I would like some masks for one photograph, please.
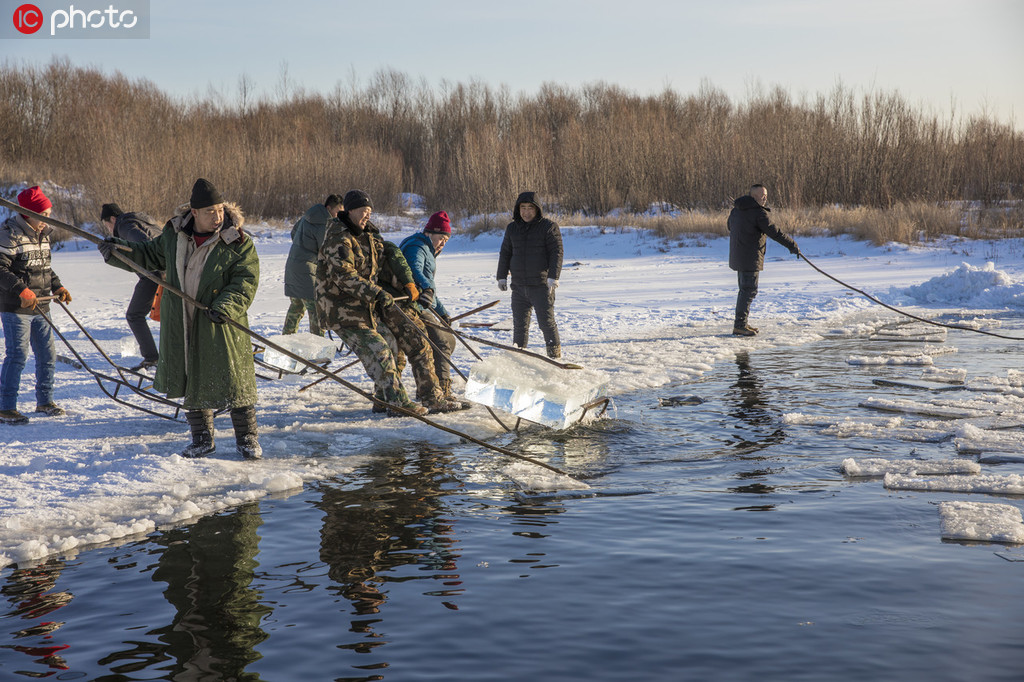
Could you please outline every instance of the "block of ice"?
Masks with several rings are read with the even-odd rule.
[[[565,428],[579,419],[583,412],[583,406],[603,396],[609,380],[605,373],[586,369],[562,369],[541,359],[507,351],[487,357],[471,366],[464,396],[469,400],[507,412],[524,419],[558,429]]]
[[[336,342],[321,336],[308,333],[296,333],[287,335],[279,335],[267,337],[269,341],[303,358],[312,363],[321,364],[331,361],[335,356],[337,349]],[[307,366],[296,360],[269,347],[263,352],[263,362],[282,371],[296,373],[301,371]]]
[[[939,503],[941,535],[944,539],[959,540],[1016,543],[1024,543],[1024,523],[1020,509],[1012,505],[1002,504],[959,501]]]
[[[909,475],[974,474],[980,473],[981,469],[979,464],[972,461],[960,459],[928,460],[888,460],[881,458],[867,458],[863,459],[845,458],[841,464],[841,471],[848,476],[855,477],[879,477],[889,473],[896,473]]]

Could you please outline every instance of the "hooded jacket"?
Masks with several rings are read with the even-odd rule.
[[[161,301],[160,354],[153,388],[172,398],[184,397],[185,409],[219,409],[255,405],[257,398],[252,343],[248,335],[228,323],[218,324],[166,289]],[[225,223],[201,246],[196,246],[193,237],[194,221],[187,205],[166,223],[159,237],[145,242],[115,241],[130,246],[129,258],[146,270],[165,270],[167,283],[243,326],[248,327],[247,311],[256,294],[259,278],[259,260],[253,241],[242,229],[244,218],[238,205],[225,203]],[[126,270],[131,269],[115,258],[107,263]],[[203,268],[197,273],[185,266],[196,266],[204,255]]]
[[[328,222],[334,218],[323,204],[316,204],[308,209],[291,230],[292,241],[285,267],[284,281],[285,295],[289,297],[310,300],[315,299],[315,281],[317,257],[325,238]]]
[[[53,228],[46,225],[38,232],[30,226],[20,214],[15,214],[7,219],[0,228],[0,312],[11,312],[27,315],[32,315],[50,310],[48,302],[38,302],[36,308],[22,308],[20,295],[23,290],[30,289],[37,297],[48,296],[62,286],[60,280],[51,268],[50,236]]]
[[[513,211],[513,220],[506,228],[499,255],[496,279],[504,279],[511,274],[512,285],[545,285],[547,279],[559,279],[563,256],[563,246],[559,226],[552,221],[543,217],[543,210],[539,199],[534,192],[522,192],[517,199]],[[519,207],[524,203],[531,203],[537,206],[537,216],[529,223],[523,222]]]
[[[400,245],[401,250],[407,261],[412,273],[415,283],[421,290],[432,289],[436,293],[430,308],[440,315],[447,318],[448,312],[438,297],[435,285],[436,261],[433,244],[429,236],[423,232],[417,232],[403,240]]]
[[[786,247],[792,253],[797,253],[797,246],[794,240],[771,223],[768,213],[770,209],[760,205],[751,195],[745,195],[736,199],[728,219],[728,227],[730,234],[730,245],[729,266],[733,271],[744,272],[759,271],[763,270],[766,247],[766,235]]]
[[[374,306],[382,289],[377,280],[384,254],[384,242],[379,237],[379,230],[370,222],[363,230],[350,221],[348,212],[342,211],[337,218],[329,222],[323,245],[318,254],[315,287],[315,296],[318,315],[322,326],[336,332],[342,329],[375,329]]]

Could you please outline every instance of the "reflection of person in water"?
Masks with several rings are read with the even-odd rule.
[[[268,636],[260,627],[261,621],[272,609],[260,601],[261,594],[250,587],[258,564],[254,558],[258,551],[258,527],[263,523],[256,504],[241,507],[233,513],[202,518],[194,526],[172,530],[154,538],[155,543],[165,546],[152,579],[168,583],[163,595],[176,610],[172,623],[154,631],[167,646],[166,655],[176,660],[175,672],[167,679],[182,680],[216,679],[227,680],[251,679],[243,673],[246,666],[261,657],[254,648]]]
[[[404,461],[383,457],[375,460],[365,471],[368,481],[359,489],[324,486],[322,499],[317,505],[325,514],[321,538],[321,559],[329,565],[328,574],[337,586],[338,592],[352,603],[355,616],[377,615],[388,599],[387,581],[416,577],[428,580],[432,588],[439,577],[456,583],[456,555],[450,550],[453,543],[450,521],[443,518],[444,508],[441,499],[454,479],[446,467],[442,453],[424,451]],[[352,621],[352,631],[360,635],[359,641],[343,646],[366,654],[381,643],[371,628],[379,619]],[[429,596],[452,597],[461,593],[461,589],[423,592]],[[423,573],[415,576],[400,570],[407,566]],[[458,608],[450,602],[443,602],[449,608]]]
[[[767,448],[784,440],[784,431],[778,427],[772,428],[778,418],[768,409],[768,403],[764,396],[762,382],[757,372],[751,368],[749,354],[745,351],[738,351],[735,358],[739,372],[737,380],[730,388],[737,392],[729,396],[735,399],[735,408],[728,414],[737,419],[737,429],[735,447],[741,454],[750,454]]]
[[[57,653],[68,649],[70,645],[54,643],[50,638],[52,633],[62,626],[64,621],[41,620],[70,602],[74,596],[67,591],[52,591],[65,565],[62,561],[52,560],[43,564],[28,568],[18,568],[13,571],[0,591],[12,604],[14,608],[6,614],[6,618],[16,617],[33,622],[11,633],[16,639],[40,637],[39,645],[33,646],[30,642],[8,647],[34,658],[35,662],[56,670],[67,670],[68,666],[64,658]],[[22,673],[31,677],[49,677],[55,673]]]

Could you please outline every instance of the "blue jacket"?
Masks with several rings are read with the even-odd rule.
[[[434,290],[435,295],[431,308],[439,315],[448,317],[448,313],[443,304],[438,298],[434,280],[436,271],[436,260],[433,250],[433,246],[429,236],[422,232],[418,232],[408,237],[400,243],[400,247],[412,271],[415,283],[421,290],[430,289]]]

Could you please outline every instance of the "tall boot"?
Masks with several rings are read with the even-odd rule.
[[[213,423],[213,410],[188,410],[185,415],[192,435],[192,443],[182,451],[181,456],[187,458],[194,458],[203,457],[215,451]]]
[[[257,438],[257,427],[255,409],[253,405],[245,407],[231,408],[230,413],[235,435],[236,449],[239,455],[248,460],[260,459],[262,455],[262,449]]]
[[[561,358],[561,353],[559,345],[547,345],[546,348],[546,353],[548,357],[553,359],[557,359]]]

